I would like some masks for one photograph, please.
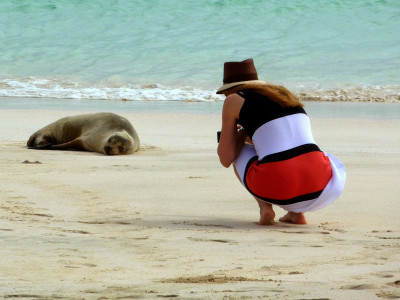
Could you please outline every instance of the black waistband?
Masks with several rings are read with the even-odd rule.
[[[286,160],[300,155],[303,154],[316,151],[320,151],[321,152],[320,148],[315,144],[305,144],[291,149],[276,153],[268,155],[263,158],[259,161],[259,164],[269,163],[274,162]]]

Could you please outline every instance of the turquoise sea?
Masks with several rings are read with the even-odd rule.
[[[32,99],[44,98],[57,99],[104,100],[197,101],[217,102],[224,100],[214,92],[222,83],[223,62],[253,57],[261,80],[284,85],[306,100],[323,101],[389,102],[400,103],[400,0],[264,0],[98,0],[94,1],[72,0],[1,0],[0,8],[0,97]]]

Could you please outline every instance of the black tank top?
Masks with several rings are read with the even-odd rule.
[[[249,137],[252,138],[253,134],[259,127],[268,122],[282,117],[294,114],[301,113],[306,114],[305,110],[301,107],[293,107],[285,108],[265,96],[252,91],[246,91],[242,92],[237,93],[245,99],[244,103],[240,111],[239,116],[239,124],[242,125]]]

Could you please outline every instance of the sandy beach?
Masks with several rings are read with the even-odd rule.
[[[94,153],[70,151],[41,151],[26,148],[26,141],[33,132],[64,116],[79,114],[79,110],[39,109],[0,109],[0,241],[0,298],[15,299],[250,299],[400,299],[400,119],[346,118],[311,118],[314,136],[321,149],[333,153],[345,163],[348,177],[344,192],[338,200],[326,208],[306,215],[309,224],[303,226],[280,223],[274,226],[260,226],[255,224],[259,216],[256,202],[237,181],[231,168],[225,169],[220,165],[216,152],[216,132],[221,127],[219,114],[133,111],[118,113],[131,121],[141,138],[142,149],[134,155],[112,157]],[[277,219],[284,214],[284,210],[276,209]]]

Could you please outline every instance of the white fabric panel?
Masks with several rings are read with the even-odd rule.
[[[249,144],[245,144],[242,149],[236,160],[235,159],[234,165],[240,178],[243,185],[244,185],[244,175],[247,165],[251,158],[258,155],[257,154],[254,147],[254,146]]]
[[[267,155],[290,149],[304,144],[315,143],[314,139],[312,135],[310,120],[306,114],[300,113],[287,116],[270,121],[258,128],[255,132],[252,138],[258,155],[260,160]]]

